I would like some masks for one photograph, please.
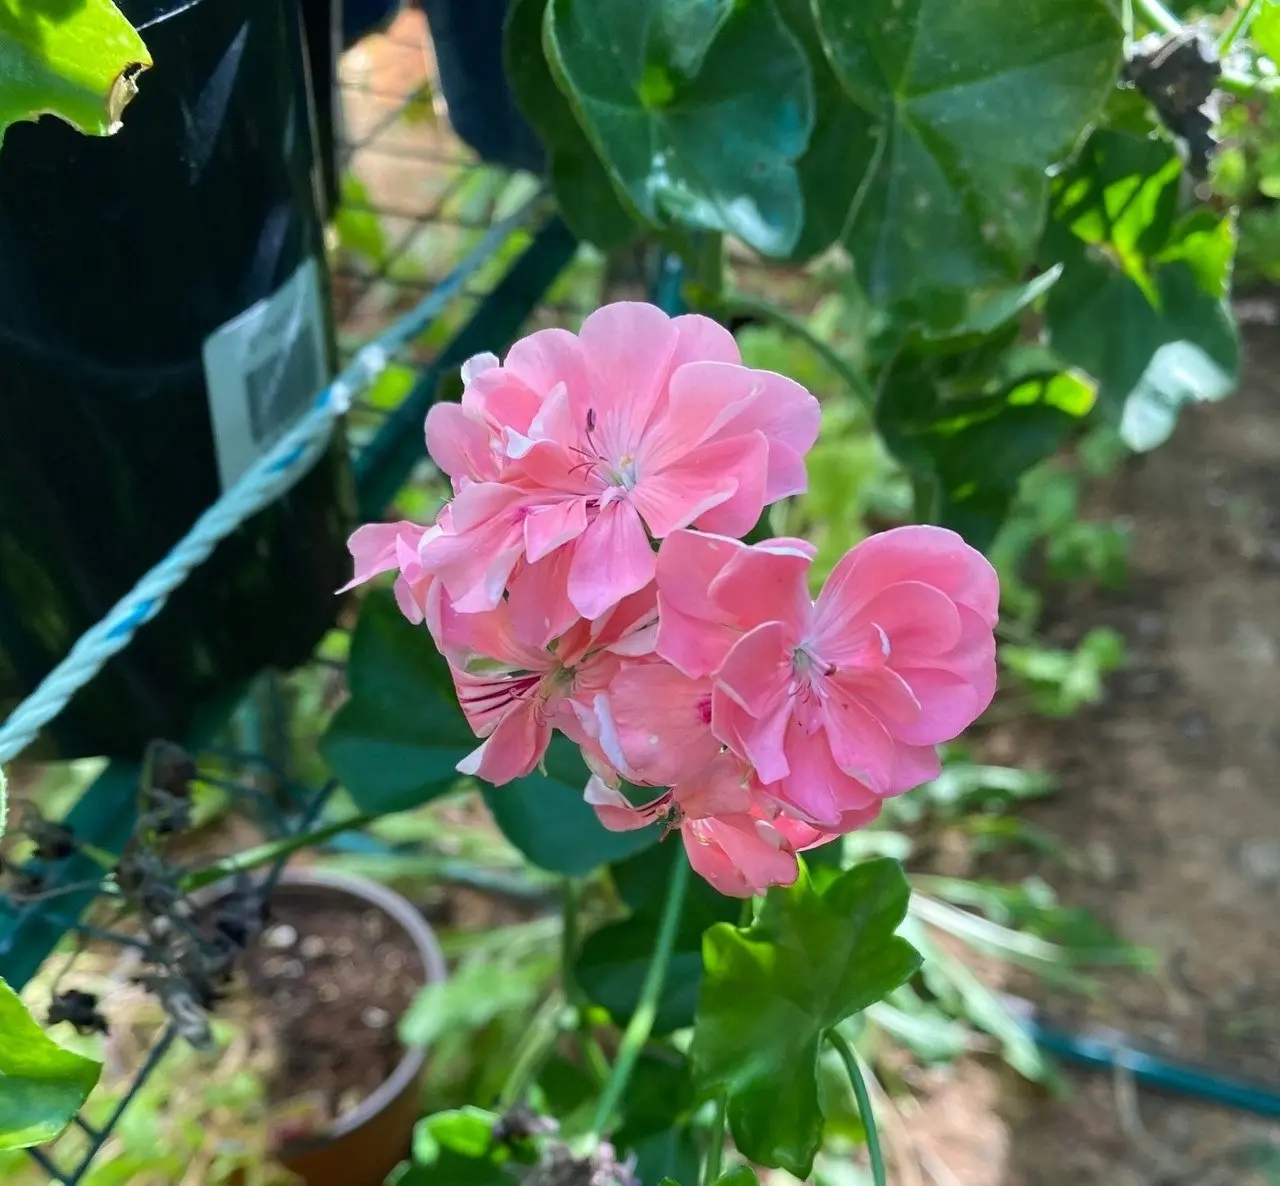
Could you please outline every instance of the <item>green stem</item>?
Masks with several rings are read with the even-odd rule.
[[[720,1177],[726,1129],[727,1103],[725,1095],[721,1094],[715,1098],[715,1109],[712,1122],[709,1142],[702,1180],[703,1186],[713,1186]]]
[[[592,1135],[597,1140],[602,1136],[622,1098],[639,1055],[650,1037],[675,942],[691,869],[685,855],[680,851],[674,864],[652,957],[642,986],[638,1004],[624,1032],[614,1065],[596,1108],[592,1126]]]
[[[563,916],[561,950],[561,982],[566,1000],[573,1009],[575,1029],[589,1070],[600,1085],[607,1081],[610,1071],[608,1063],[592,1031],[589,1018],[589,1003],[574,976],[573,965],[578,945],[578,914],[580,899],[578,885],[573,879],[565,878],[562,882],[562,906]]]
[[[885,1167],[873,1110],[866,1085],[857,1056],[848,1042],[836,1029],[827,1030],[826,1038],[843,1062],[855,1095],[866,1135],[874,1186],[886,1186]]]
[[[544,1004],[533,1019],[522,1043],[516,1053],[511,1069],[499,1095],[499,1107],[504,1111],[513,1107],[522,1100],[558,1041],[561,1031],[559,1020],[562,1010],[562,1003],[553,995]]]
[[[1141,15],[1151,27],[1162,33],[1175,34],[1182,32],[1182,25],[1175,16],[1171,13],[1157,0],[1133,0],[1135,11]]]
[[[179,881],[183,892],[191,892],[235,874],[269,864],[281,857],[308,847],[316,846],[341,833],[361,828],[376,820],[379,816],[372,814],[360,814],[345,818],[298,835],[287,836],[249,849],[188,873]]]
[[[1217,50],[1220,57],[1225,57],[1239,37],[1244,35],[1261,5],[1261,0],[1247,0],[1244,4],[1240,5],[1230,26],[1218,41]]]
[[[869,413],[874,412],[876,400],[875,392],[870,383],[830,345],[819,337],[801,320],[782,308],[766,300],[741,293],[726,296],[724,304],[728,311],[744,314],[754,313],[773,321],[783,329],[799,338],[831,368],[847,385]]]

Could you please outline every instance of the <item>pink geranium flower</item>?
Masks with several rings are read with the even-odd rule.
[[[748,767],[732,753],[724,752],[653,800],[638,806],[631,804],[616,786],[597,774],[589,784],[585,795],[605,827],[620,832],[659,822],[678,829],[692,867],[718,891],[730,896],[749,897],[774,885],[791,885],[798,875],[797,852],[830,841],[836,835],[783,815],[767,796],[761,795]]]
[[[533,566],[565,550],[564,596],[579,616],[592,620],[651,582],[656,567],[651,542],[687,525],[739,535],[751,529],[767,504],[805,489],[804,454],[817,439],[818,402],[799,385],[777,374],[743,368],[733,337],[711,320],[695,315],[672,319],[650,304],[618,303],[592,313],[577,336],[548,330],[517,344],[500,367],[489,357],[470,364],[463,404],[433,408],[427,427],[428,449],[455,484],[451,526],[423,552],[425,566],[437,574],[461,613],[495,608],[521,563]]]
[[[459,771],[499,785],[529,774],[544,757],[555,727],[580,745],[590,746],[593,739],[581,721],[592,716],[591,704],[618,673],[624,657],[649,653],[653,644],[654,594],[649,588],[625,600],[596,622],[581,620],[550,647],[535,647],[521,641],[513,629],[509,608],[505,601],[492,611],[463,615],[446,604],[440,617],[438,644],[454,661],[451,669],[462,712],[483,744],[457,766]]]
[[[994,693],[998,580],[987,561],[952,532],[934,527],[905,527],[874,536],[852,549],[838,564],[815,602],[807,590],[811,553],[784,540],[753,548],[732,540],[679,531],[664,543],[658,564],[659,622],[657,652],[692,678],[712,677],[712,726],[717,738],[752,765],[768,793],[817,826],[841,830],[874,809],[879,799],[918,785],[939,773],[935,745],[956,736],[986,708]]]

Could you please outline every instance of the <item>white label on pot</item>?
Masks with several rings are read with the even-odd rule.
[[[316,261],[308,258],[280,288],[216,330],[204,342],[203,359],[218,466],[223,490],[227,489],[305,413],[324,386],[327,372],[323,313]]]

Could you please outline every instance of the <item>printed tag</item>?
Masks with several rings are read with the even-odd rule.
[[[221,484],[225,491],[303,416],[326,383],[326,355],[318,270],[315,259],[307,259],[280,288],[216,330],[204,341],[203,360]]]

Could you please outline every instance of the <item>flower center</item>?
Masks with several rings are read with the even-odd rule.
[[[634,489],[638,480],[635,458],[629,454],[624,456],[615,463],[605,467],[605,479],[607,484],[620,487],[628,491]]]

